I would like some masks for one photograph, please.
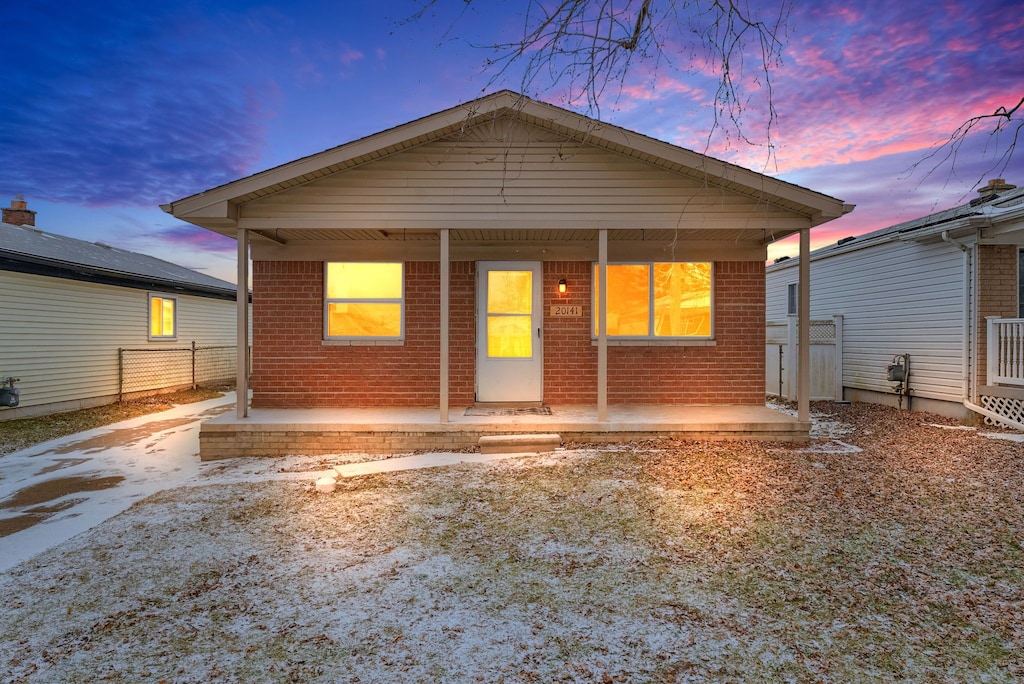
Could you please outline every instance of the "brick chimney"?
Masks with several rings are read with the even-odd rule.
[[[22,195],[16,195],[11,202],[11,206],[2,208],[2,222],[5,223],[18,226],[24,225],[35,226],[35,216],[37,212],[32,210],[27,210],[27,204]]]
[[[985,196],[993,194],[999,194],[1016,188],[1017,186],[1011,184],[1007,184],[1004,179],[989,179],[988,184],[977,189],[977,191],[981,196]]]

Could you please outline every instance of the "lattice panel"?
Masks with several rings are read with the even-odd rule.
[[[1005,417],[1018,423],[1024,423],[1024,401],[1017,399],[1004,397],[982,396],[980,398],[983,407],[993,412]],[[1016,429],[1016,426],[999,422],[991,418],[986,416],[984,420],[984,424]]]
[[[835,324],[832,322],[812,322],[810,329],[810,341],[835,340]]]

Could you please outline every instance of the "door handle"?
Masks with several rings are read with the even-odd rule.
[[[537,329],[537,334],[539,340],[541,337],[541,329],[539,326]]]

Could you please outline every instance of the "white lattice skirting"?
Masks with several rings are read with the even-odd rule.
[[[981,396],[980,400],[983,407],[999,415],[1020,423],[1024,423],[1024,400],[1013,398],[990,396]],[[983,420],[986,425],[994,425],[1002,427],[1015,428],[1015,426],[1001,423],[987,416]]]

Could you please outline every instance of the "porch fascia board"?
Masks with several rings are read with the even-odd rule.
[[[701,214],[687,214],[665,219],[653,219],[632,223],[621,218],[604,220],[584,219],[567,219],[552,223],[539,224],[537,219],[515,219],[513,211],[508,218],[461,218],[457,214],[445,219],[421,220],[412,218],[398,219],[346,218],[339,216],[312,218],[279,218],[243,217],[238,219],[238,227],[256,230],[371,230],[398,232],[403,230],[436,231],[443,229],[479,231],[580,230],[632,230],[638,232],[648,230],[721,230],[726,231],[747,230],[770,234],[769,242],[781,239],[802,229],[812,227],[810,220],[801,217],[758,219],[728,217],[714,218]]]
[[[259,261],[309,261],[365,259],[370,260],[397,259],[408,261],[435,261],[438,257],[438,243],[433,240],[353,240],[319,241],[294,241],[284,245],[262,242],[251,244],[252,258]],[[544,261],[595,261],[599,258],[597,245],[592,241],[527,242],[523,241],[493,242],[465,242],[450,240],[450,259],[456,261],[499,260],[508,258],[510,249],[518,250],[515,258]],[[693,261],[764,261],[767,257],[767,247],[758,243],[736,243],[724,241],[679,242],[675,250],[677,255]],[[674,251],[666,243],[650,241],[610,241],[614,246],[616,259],[621,261],[670,260]]]

